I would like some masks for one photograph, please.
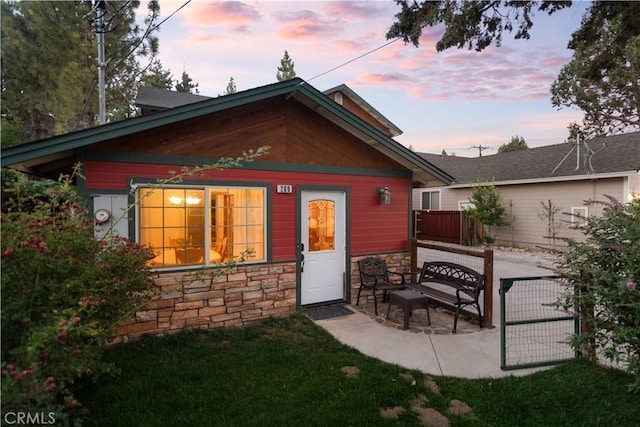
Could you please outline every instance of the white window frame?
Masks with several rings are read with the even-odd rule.
[[[586,226],[586,219],[589,215],[588,211],[588,207],[584,206],[578,207],[571,207],[570,228],[574,229],[583,228]]]
[[[441,195],[442,195],[441,190],[421,190],[420,195],[420,210],[433,211],[435,211],[442,210]],[[424,204],[423,206],[424,196],[425,192],[430,194],[429,199],[431,203],[431,194],[433,193],[437,193],[438,201],[438,207],[437,209],[429,208],[425,209]]]

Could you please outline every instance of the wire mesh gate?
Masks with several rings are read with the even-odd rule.
[[[557,307],[556,303],[566,289],[559,276],[543,277],[500,278],[501,329],[501,370],[509,370],[551,365],[577,357],[581,354],[572,348],[569,343],[571,335],[578,334],[580,329],[578,316],[574,313],[569,313]]]

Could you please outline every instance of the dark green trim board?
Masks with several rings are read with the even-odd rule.
[[[216,186],[231,187],[263,187],[269,189],[272,187],[272,183],[264,181],[232,181],[208,179],[190,179],[186,181],[169,184],[158,183],[157,178],[147,177],[130,177],[127,179],[130,185],[137,187],[140,186],[154,186],[159,188],[178,187]]]
[[[366,176],[396,177],[407,178],[412,176],[412,172],[408,170],[387,170],[320,165],[257,161],[243,163],[241,167],[228,169],[243,169],[282,172],[313,173]],[[215,164],[220,158],[207,158],[192,156],[184,156],[157,154],[108,152],[104,151],[95,151],[87,155],[87,160],[113,162],[122,162],[161,165],[199,166]]]
[[[296,188],[296,309],[301,310],[301,257],[299,245],[301,241],[302,232],[301,227],[302,223],[301,219],[302,209],[302,192],[307,191],[316,191],[339,192],[344,193],[345,201],[345,273],[345,277],[344,298],[346,303],[351,303],[351,232],[350,228],[351,208],[351,189],[346,186],[331,186],[297,185]]]
[[[408,191],[407,189],[409,195],[408,200],[408,249],[411,250],[411,241],[414,235],[413,208],[412,210],[413,202],[413,196],[412,185],[410,181],[407,185],[408,185]]]
[[[129,235],[129,239],[134,242],[139,243],[137,229],[138,231],[138,210],[136,206],[133,206],[136,204],[136,194],[133,192],[128,192],[128,205],[133,207],[129,213],[128,229]]]
[[[75,151],[101,142],[214,113],[276,97],[282,97],[283,102],[294,100],[309,108],[403,166],[413,173],[416,180],[426,183],[434,178],[447,185],[453,182],[453,177],[430,163],[420,156],[386,135],[351,112],[336,103],[327,96],[299,78],[295,78],[290,80],[276,83],[225,96],[218,97],[108,124],[47,139],[24,144],[3,150],[1,156],[3,165],[24,170],[28,170],[37,164],[44,164],[65,155],[71,159],[77,155]]]

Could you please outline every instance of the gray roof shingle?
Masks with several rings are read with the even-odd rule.
[[[566,143],[474,158],[441,155],[426,153],[418,153],[426,160],[454,177],[456,184],[463,184],[492,181],[496,182],[564,177],[632,171],[640,171],[640,132],[594,138],[579,144],[579,154],[575,144]]]
[[[136,97],[136,105],[140,107],[147,107],[153,109],[168,109],[211,99],[210,97],[183,92],[180,92],[144,86],[140,88]]]

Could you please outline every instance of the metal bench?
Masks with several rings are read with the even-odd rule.
[[[462,308],[468,305],[474,305],[478,311],[480,327],[484,325],[479,300],[480,292],[484,289],[485,275],[465,266],[448,262],[425,262],[420,272],[419,278],[416,283],[406,284],[405,287],[415,290],[429,297],[430,301],[438,301],[453,305],[455,309],[454,325],[452,333],[456,333],[458,317]],[[439,289],[433,284],[440,284],[452,289]]]

